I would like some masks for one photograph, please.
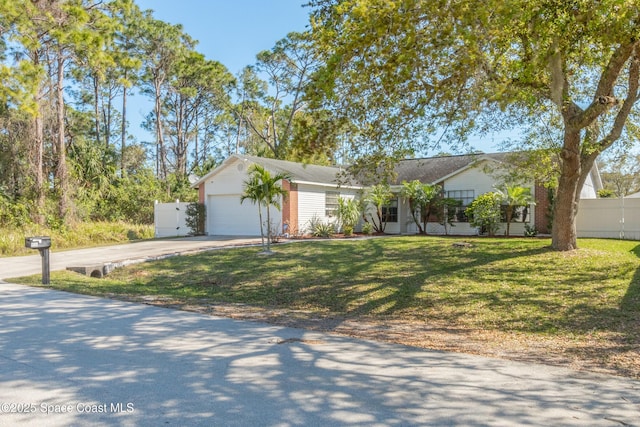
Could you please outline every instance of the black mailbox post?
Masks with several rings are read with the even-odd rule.
[[[47,236],[37,236],[35,237],[29,237],[25,238],[25,247],[33,249],[38,249],[42,258],[42,284],[46,285],[50,284],[50,272],[49,249],[51,245],[51,238]]]

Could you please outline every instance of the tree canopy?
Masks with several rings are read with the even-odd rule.
[[[568,250],[576,247],[575,217],[577,212],[580,190],[597,156],[624,136],[625,124],[636,119],[640,68],[640,8],[635,0],[483,0],[455,1],[407,0],[390,2],[385,0],[315,0],[313,4],[313,28],[316,39],[328,57],[326,67],[318,74],[322,90],[317,92],[317,103],[349,117],[357,123],[363,139],[373,141],[367,149],[392,150],[444,141],[448,143],[463,141],[472,132],[520,128],[523,135],[540,136],[541,123],[552,137],[552,148],[559,154],[558,177],[552,244],[557,249]],[[537,137],[534,144],[544,147],[547,141]]]
[[[335,138],[327,114],[306,112],[303,95],[319,60],[308,35],[291,33],[271,49],[257,54],[256,63],[236,78],[223,64],[198,52],[196,41],[179,26],[156,19],[152,10],[141,10],[133,0],[0,0],[0,194],[3,206],[9,206],[12,213],[0,213],[0,226],[21,226],[32,222],[64,225],[86,220],[120,220],[126,211],[132,221],[149,221],[148,209],[130,210],[131,200],[152,207],[154,200],[192,200],[198,196],[190,187],[189,175],[203,172],[231,154],[239,152],[293,160],[331,160]],[[149,141],[137,140],[143,133],[132,127],[129,104],[133,96],[148,100],[142,127],[150,133]]]

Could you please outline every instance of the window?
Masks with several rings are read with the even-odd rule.
[[[398,223],[398,199],[396,198],[390,201],[388,205],[382,207],[382,215],[383,221],[390,223]]]
[[[340,197],[340,193],[336,191],[325,191],[325,216],[330,217],[334,216],[338,207],[338,201]]]
[[[475,190],[454,190],[450,191],[447,191],[447,198],[457,200],[462,204],[455,208],[455,213],[451,219],[455,222],[469,222],[468,218],[465,212],[466,208],[472,203],[475,198]]]

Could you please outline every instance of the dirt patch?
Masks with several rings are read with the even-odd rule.
[[[596,333],[570,338],[488,330],[456,328],[430,321],[418,322],[398,319],[346,318],[325,315],[297,310],[271,309],[238,304],[217,304],[175,301],[164,298],[145,297],[112,297],[157,306],[235,319],[257,321],[277,325],[330,333],[359,338],[406,345],[421,348],[480,355],[524,362],[561,366],[573,369],[628,377],[640,379],[640,346],[629,343],[612,333]]]

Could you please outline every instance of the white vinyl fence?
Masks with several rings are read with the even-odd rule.
[[[186,210],[189,203],[176,201],[173,203],[161,203],[155,202],[154,209],[155,237],[166,237],[185,236],[192,232],[186,224]]]
[[[611,238],[617,238],[631,240],[640,240],[640,198],[624,198],[620,199],[582,199],[580,202],[576,223],[578,237]]]

